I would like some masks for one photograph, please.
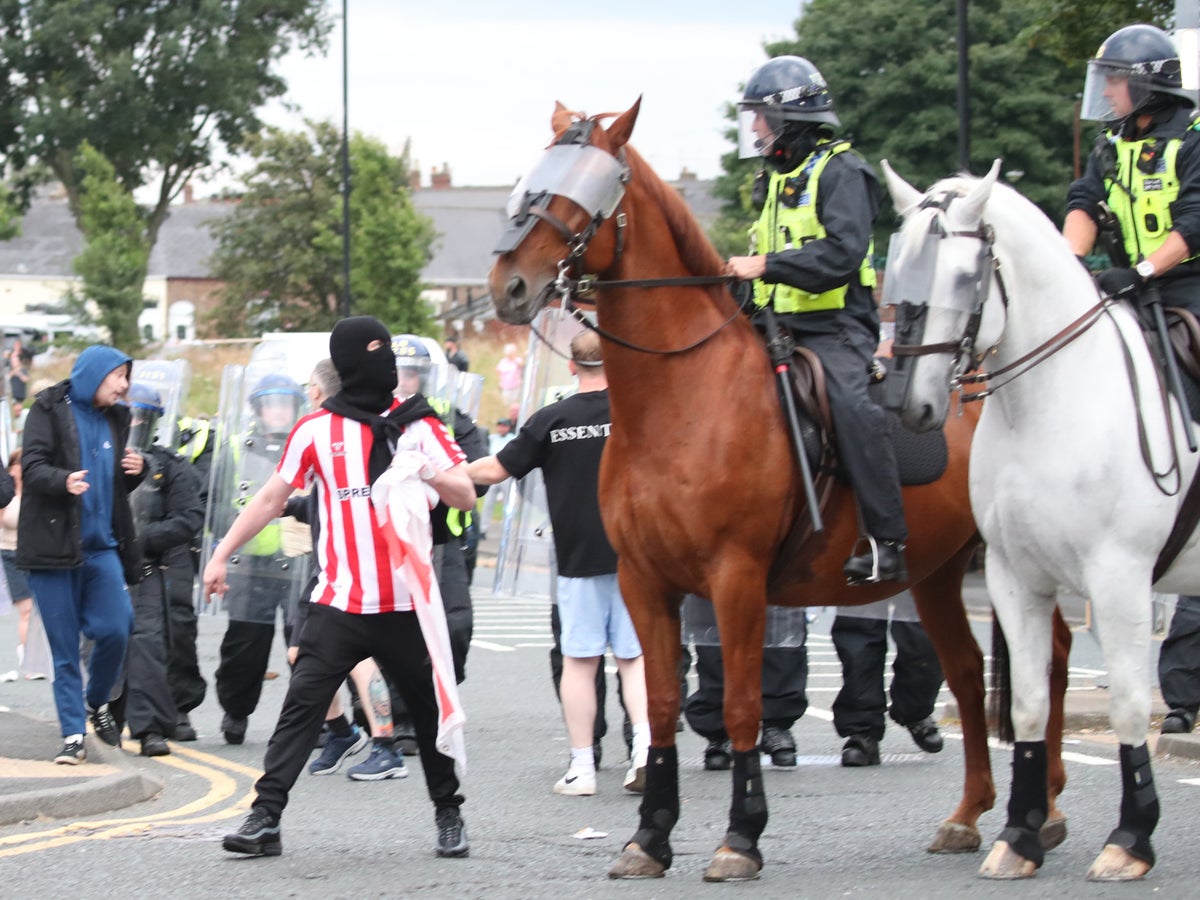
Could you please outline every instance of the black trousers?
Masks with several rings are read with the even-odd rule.
[[[453,657],[457,682],[462,683],[465,679],[466,661],[473,633],[473,609],[470,594],[470,581],[460,538],[452,536],[447,542],[434,548],[434,569],[442,596]]]
[[[186,715],[199,706],[206,697],[207,684],[201,672],[196,649],[197,633],[197,619],[192,590],[194,573],[190,565],[183,568],[175,567],[165,572],[168,616],[168,663],[167,678],[172,696],[180,714]]]
[[[1200,708],[1200,596],[1179,595],[1168,633],[1161,646],[1158,667],[1160,686],[1164,701],[1170,709],[1183,708],[1195,716]]]
[[[762,720],[764,724],[788,729],[806,712],[808,704],[806,690],[808,660],[806,646],[793,647],[764,647],[762,681]],[[709,739],[724,740],[727,736],[723,717],[724,679],[722,650],[719,645],[695,645],[698,689],[686,698],[684,713],[690,727],[699,734]]]
[[[879,741],[885,732],[885,710],[896,723],[907,726],[919,722],[932,714],[943,679],[943,674],[932,644],[918,621],[891,620],[890,627],[896,650],[890,694],[892,706],[888,709],[884,680],[889,624],[886,619],[837,615],[831,630],[831,637],[843,667],[843,685],[833,704],[834,725],[839,735],[867,734]]]
[[[129,586],[134,615],[133,631],[127,648],[124,667],[124,690],[113,713],[128,723],[131,736],[141,739],[150,734],[172,737],[178,717],[176,705],[168,684],[168,620],[163,573],[158,567],[151,567],[151,571],[140,584]]]
[[[796,343],[816,353],[822,363],[841,464],[854,490],[868,534],[883,540],[905,540],[907,536],[898,470],[893,447],[887,436],[886,412],[868,395],[869,371],[879,339],[848,322],[841,334],[809,334],[793,329]]]
[[[257,797],[253,805],[278,817],[286,805],[290,791],[308,759],[333,696],[352,669],[362,658],[373,657],[402,695],[414,726],[428,792],[437,809],[457,808],[463,803],[453,761],[435,748],[438,715],[430,661],[416,614],[410,611],[359,616],[314,603],[299,639],[299,652],[276,728],[267,746],[263,774],[256,784]]]

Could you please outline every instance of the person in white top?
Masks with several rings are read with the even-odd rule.
[[[25,572],[16,566],[17,525],[19,518],[21,495],[21,451],[18,447],[9,458],[8,471],[14,482],[15,496],[0,514],[0,557],[3,563],[9,594],[18,614],[17,668],[0,675],[0,681],[14,681],[19,678],[21,670],[26,668],[26,655],[33,610],[32,594]],[[25,676],[27,680],[40,680],[45,678],[43,673],[36,671],[26,671]]]
[[[390,563],[384,535],[376,520],[370,498],[372,486],[389,465],[397,449],[415,450],[426,458],[419,475],[447,505],[466,510],[474,507],[475,493],[461,452],[421,394],[401,403],[391,396],[397,384],[395,361],[387,328],[369,316],[339,320],[330,337],[330,353],[343,387],[317,411],[301,419],[290,434],[276,472],[240,514],[214,552],[202,575],[206,595],[224,592],[228,558],[277,515],[294,489],[310,485],[316,493],[321,535],[316,549],[319,569],[286,698],[268,747],[251,812],[238,830],[224,837],[223,846],[228,852],[273,856],[281,855],[280,816],[318,734],[332,698],[354,665],[371,655],[401,693],[413,719],[427,788],[435,807],[438,856],[468,856],[466,832],[459,809],[463,801],[453,760],[435,749],[438,712],[428,654],[407,587]]]

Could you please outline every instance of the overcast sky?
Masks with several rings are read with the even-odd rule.
[[[556,100],[588,114],[625,110],[642,94],[643,103],[632,142],[664,178],[675,178],[684,166],[705,178],[720,173],[719,157],[732,146],[722,137],[724,103],[737,99],[739,86],[765,58],[763,42],[793,37],[801,0],[598,0],[573,5],[556,0],[349,0],[349,104],[351,129],[383,140],[396,152],[410,138],[413,158],[427,185],[430,169],[449,164],[454,185],[511,185],[535,161],[550,137],[549,120]],[[341,0],[329,0],[338,20],[327,57],[312,60],[293,53],[280,66],[289,86],[287,100],[300,108],[295,114],[273,104],[265,116],[273,124],[298,129],[303,117],[342,121]]]

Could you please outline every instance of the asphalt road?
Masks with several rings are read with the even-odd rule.
[[[565,735],[548,676],[548,609],[543,602],[493,598],[477,590],[476,637],[462,694],[469,717],[465,815],[472,847],[469,860],[435,859],[433,815],[415,759],[407,780],[367,783],[302,774],[283,819],[284,856],[274,859],[244,859],[222,852],[219,836],[236,827],[245,811],[287,681],[281,646],[271,664],[280,677],[267,682],[244,746],[228,747],[219,736],[220,709],[211,695],[194,717],[202,739],[158,760],[130,755],[125,762],[165,784],[158,797],[110,814],[56,821],[39,820],[0,828],[0,896],[24,898],[134,896],[331,898],[411,895],[461,898],[688,897],[751,893],[763,897],[886,897],[902,900],[936,897],[1192,897],[1200,791],[1199,764],[1171,757],[1154,761],[1164,816],[1155,837],[1160,862],[1143,884],[1104,886],[1085,883],[1083,875],[1116,820],[1119,786],[1115,744],[1103,733],[1069,736],[1069,783],[1063,805],[1070,819],[1070,836],[1031,882],[994,884],[974,877],[983,855],[931,856],[924,851],[938,824],[955,807],[961,783],[961,744],[951,723],[945,752],[933,757],[918,752],[904,731],[888,730],[882,767],[855,771],[838,766],[840,745],[827,713],[841,676],[827,636],[831,613],[819,617],[810,640],[810,711],[795,729],[803,757],[795,770],[766,770],[771,819],[761,843],[767,863],[760,881],[744,886],[702,884],[700,875],[725,830],[729,774],[702,771],[702,740],[691,733],[679,734],[683,807],[674,838],[675,864],[664,880],[610,883],[605,872],[636,827],[637,797],[623,793],[618,713],[594,798],[563,798],[550,792],[567,761]],[[0,703],[33,713],[52,709],[46,683],[1,685]],[[1010,751],[1000,748],[992,758],[1002,799],[981,823],[986,844],[1001,830]],[[203,619],[200,646],[205,674],[213,672],[224,620]],[[7,647],[11,616],[0,625],[0,639]],[[587,827],[597,836],[577,837]]]

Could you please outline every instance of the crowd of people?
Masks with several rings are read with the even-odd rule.
[[[552,792],[581,798],[596,794],[604,716],[604,655],[616,660],[629,761],[621,786],[632,794],[644,790],[650,739],[642,649],[617,585],[617,558],[601,523],[597,471],[611,419],[600,337],[585,328],[570,343],[571,395],[520,417],[525,363],[511,343],[495,369],[507,413],[488,436],[471,415],[432,392],[430,343],[363,316],[339,320],[305,387],[273,370],[245,385],[243,414],[221,446],[209,422],[179,419],[175,447],[157,441],[166,405],[155,385],[139,381],[129,356],[96,344],[80,353],[67,379],[31,394],[28,351],[16,347],[9,361],[11,401],[22,405],[23,441],[0,474],[0,557],[19,624],[18,670],[26,669],[34,605],[52,656],[54,699],[64,742],[54,761],[74,766],[87,760],[87,724],[101,742],[120,747],[125,727],[147,757],[170,754],[170,742],[198,739],[189,717],[208,693],[196,654],[195,578],[204,598],[221,597],[228,619],[213,680],[226,743],[242,744],[259,699],[281,614],[292,672],[248,817],[223,843],[230,852],[270,856],[282,853],[281,816],[299,774],[331,775],[370,744],[370,753],[347,773],[364,782],[406,777],[405,753],[417,754],[434,812],[437,855],[461,858],[469,853],[455,743],[443,726],[465,672],[473,627],[470,594],[474,534],[486,536],[502,486],[540,470],[545,482],[556,564],[553,665],[569,744],[567,767]],[[843,138],[829,88],[811,61],[785,55],[753,72],[738,108],[743,152],[765,162],[754,195],[760,209],[749,254],[728,259],[727,273],[751,285],[755,315],[767,332],[780,328],[823,361],[841,466],[859,501],[864,539],[843,565],[850,583],[906,582],[905,523],[897,469],[883,412],[866,391],[881,328],[873,295],[872,230],[882,198],[874,172]],[[1110,127],[1072,191],[1064,233],[1082,258],[1098,239],[1101,203],[1114,202],[1124,244],[1139,261],[1102,272],[1099,284],[1114,295],[1134,295],[1152,279],[1184,304],[1195,292],[1200,225],[1200,157],[1190,95],[1178,88],[1178,60],[1158,30],[1136,25],[1115,34],[1093,61],[1105,85],[1084,93]],[[943,673],[904,593],[887,602],[837,614],[831,634],[844,676],[832,713],[845,767],[878,766],[886,714],[924,751],[937,754],[944,746],[933,713]],[[797,765],[793,725],[806,712],[808,663],[804,619],[769,632],[763,660],[762,751],[778,766]],[[1162,689],[1171,708],[1163,732],[1192,731],[1200,704],[1200,600],[1181,597],[1160,662]],[[685,719],[706,739],[705,769],[729,769],[732,751],[723,721],[723,672],[719,640],[695,642],[697,688],[684,702]],[[1178,169],[1178,198],[1159,205],[1152,235],[1145,216],[1121,215],[1113,185],[1139,196],[1152,188],[1109,148],[1143,147],[1153,139],[1175,149],[1162,159]],[[397,563],[397,546],[420,546],[392,514],[409,515],[428,531],[427,581]],[[433,584],[442,628],[431,628],[418,614],[427,583]],[[447,364],[466,374],[471,363],[455,335],[442,343]],[[889,631],[897,649],[889,698],[883,679]],[[198,552],[207,530],[214,538],[202,572]],[[350,680],[355,709],[343,709],[340,688]],[[391,496],[382,517],[372,497]]]

